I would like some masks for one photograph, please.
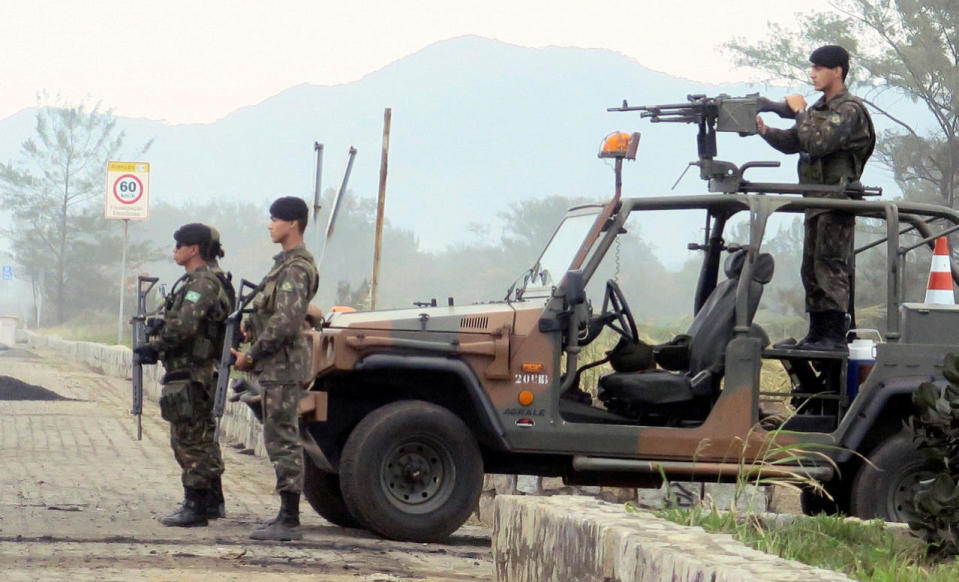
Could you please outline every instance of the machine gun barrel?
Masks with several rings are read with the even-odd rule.
[[[132,339],[134,349],[146,343],[146,297],[159,280],[155,277],[139,276],[137,288],[137,310],[135,316],[131,319],[132,329]],[[132,403],[131,414],[137,415],[137,440],[142,440],[143,375],[142,365],[134,355],[131,375],[132,383]]]
[[[237,300],[236,309],[227,317],[224,338],[223,349],[218,367],[217,378],[212,414],[216,422],[215,439],[219,438],[219,420],[224,413],[227,387],[229,383],[230,370],[236,360],[230,349],[235,349],[239,346],[241,337],[240,328],[243,313],[249,313],[248,305],[259,289],[259,287],[244,278],[241,283]],[[244,292],[249,289],[249,293]]]

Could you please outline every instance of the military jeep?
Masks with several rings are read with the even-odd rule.
[[[304,405],[303,435],[307,441],[305,496],[317,512],[336,525],[365,528],[387,538],[425,542],[445,539],[465,521],[477,505],[485,473],[559,476],[569,485],[658,486],[664,481],[732,481],[745,467],[758,468],[768,477],[802,474],[822,483],[825,491],[807,490],[802,499],[806,512],[827,511],[902,521],[909,516],[908,494],[929,471],[902,426],[912,412],[911,395],[922,382],[946,383],[940,372],[946,352],[959,350],[959,307],[905,303],[906,258],[916,250],[930,248],[937,236],[959,229],[959,213],[941,206],[874,199],[852,191],[853,199],[803,197],[807,185],[746,182],[740,169],[717,192],[695,195],[624,197],[621,192],[621,164],[636,149],[633,144],[615,156],[617,189],[609,202],[570,208],[540,255],[500,302],[330,314],[312,337],[315,379]],[[813,208],[847,212],[878,234],[856,249],[857,257],[872,251],[883,264],[884,302],[878,309],[885,333],[871,371],[859,367],[852,383],[847,353],[776,349],[756,317],[771,279],[799,274],[775,272],[775,258],[763,246],[777,219],[796,220]],[[642,344],[628,296],[606,267],[619,238],[665,213],[686,213],[702,237],[674,241],[701,260],[683,340],[651,348],[656,363],[622,364],[604,374],[585,372]],[[789,380],[788,392],[766,393],[763,380],[771,366],[781,366]],[[794,406],[789,416],[764,418],[759,404],[767,398],[788,399]],[[617,336],[609,355],[588,356],[590,344],[606,332]],[[810,454],[777,462],[777,446],[794,445]],[[657,287],[659,280],[633,281],[633,286]]]

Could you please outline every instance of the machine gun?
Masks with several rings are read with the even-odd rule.
[[[229,383],[230,370],[235,361],[235,357],[231,352],[231,348],[237,349],[241,339],[240,326],[243,314],[251,311],[246,307],[259,290],[259,286],[254,284],[244,278],[241,282],[235,310],[227,317],[224,338],[223,349],[218,367],[216,388],[214,398],[212,413],[216,423],[215,437],[218,441],[220,424],[219,420],[224,413],[227,387]],[[249,289],[249,293],[244,292]]]
[[[756,117],[760,112],[773,112],[784,118],[791,117],[792,111],[782,102],[773,102],[756,94],[739,97],[731,97],[725,94],[709,97],[703,94],[687,95],[688,102],[676,104],[631,106],[624,100],[621,107],[607,108],[612,112],[640,111],[643,118],[649,118],[652,123],[693,123],[698,125],[697,143],[699,160],[688,165],[700,167],[700,178],[709,182],[709,191],[726,193],[743,192],[801,194],[813,192],[832,192],[840,189],[853,198],[881,195],[881,188],[862,186],[858,184],[833,186],[758,183],[745,182],[743,175],[747,169],[757,167],[779,167],[781,163],[774,161],[752,161],[739,166],[731,162],[715,159],[717,152],[716,132],[734,132],[742,136],[753,135],[758,132]]]
[[[137,289],[137,310],[135,316],[131,319],[132,327],[132,340],[134,349],[146,343],[146,297],[159,280],[155,277],[138,276]],[[132,369],[132,405],[131,414],[137,415],[137,440],[142,440],[143,376],[142,364],[134,355]]]

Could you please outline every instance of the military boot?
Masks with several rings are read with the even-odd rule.
[[[819,314],[821,321],[821,328],[819,337],[812,341],[807,342],[799,345],[799,349],[819,351],[845,351],[848,349],[845,341],[846,335],[846,313],[839,311],[826,311]]]
[[[280,491],[281,507],[277,519],[267,524],[256,528],[250,533],[250,538],[258,540],[289,541],[302,539],[302,533],[300,529],[299,512],[299,493]]]
[[[208,526],[208,521],[206,511],[207,501],[209,494],[207,489],[201,489],[185,488],[185,498],[178,511],[170,515],[165,516],[160,519],[161,523],[166,526],[181,527],[185,527]]]
[[[818,342],[822,339],[825,329],[827,316],[825,312],[808,312],[810,322],[809,331],[806,336],[797,343],[796,347],[800,349],[808,349],[807,345]]]
[[[206,490],[208,493],[206,501],[206,517],[210,519],[226,518],[225,507],[225,502],[222,490],[222,482],[220,476],[211,480],[211,485],[210,489]]]
[[[772,347],[779,349],[801,349],[810,342],[817,341],[821,338],[822,330],[822,319],[819,312],[809,312],[809,329],[805,337],[797,342],[794,338],[790,338],[776,343]]]

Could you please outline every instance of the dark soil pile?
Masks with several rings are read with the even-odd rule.
[[[8,376],[0,375],[0,400],[20,401],[33,400],[71,400],[61,396],[54,392],[42,387],[26,383],[18,379]]]

